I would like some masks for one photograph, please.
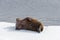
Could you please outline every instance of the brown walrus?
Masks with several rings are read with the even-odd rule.
[[[35,19],[29,17],[25,17],[27,18],[21,20],[20,18],[16,18],[16,30],[24,29],[29,30],[40,32],[44,31],[43,30],[43,24]]]

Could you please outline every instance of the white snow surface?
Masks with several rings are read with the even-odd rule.
[[[15,23],[4,22],[0,22],[0,40],[60,40],[60,26],[44,26],[44,31],[40,33],[34,32],[35,31],[22,30],[15,30]]]

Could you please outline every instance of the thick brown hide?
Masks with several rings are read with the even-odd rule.
[[[44,31],[43,30],[43,24],[37,20],[29,17],[27,17],[23,19],[17,18],[16,19],[16,30],[24,29],[29,30],[40,32]]]

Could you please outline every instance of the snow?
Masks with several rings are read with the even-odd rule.
[[[26,30],[15,30],[15,23],[4,22],[0,22],[0,40],[60,40],[60,26],[44,26],[44,31],[40,33],[35,32]]]

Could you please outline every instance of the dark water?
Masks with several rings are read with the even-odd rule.
[[[17,17],[24,18],[28,16],[35,18],[36,18],[42,21],[44,25],[51,25],[49,26],[56,25],[60,25],[60,1],[58,0],[0,0],[0,21],[13,22],[15,22],[15,20]]]

